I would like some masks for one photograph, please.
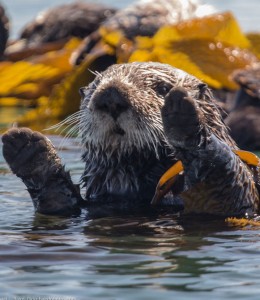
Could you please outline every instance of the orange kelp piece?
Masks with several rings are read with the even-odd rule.
[[[183,166],[181,161],[177,161],[174,165],[163,174],[158,183],[155,194],[151,202],[152,205],[157,205],[163,197],[170,189],[176,180],[179,173],[183,171]]]
[[[225,223],[226,221],[229,225],[234,226],[244,227],[249,226],[253,226],[252,230],[255,226],[260,227],[260,221],[256,219],[238,218],[234,217],[230,217],[226,219],[225,218]]]
[[[249,165],[254,166],[260,166],[260,158],[258,156],[251,152],[240,150],[233,150],[234,153],[239,156],[242,161]]]
[[[151,202],[152,205],[157,205],[163,197],[164,195],[168,193],[170,189],[173,185],[177,179],[177,175],[184,170],[183,166],[181,161],[177,161],[174,165],[163,174],[159,181],[157,185],[155,194]],[[239,156],[242,161],[251,166],[256,166],[254,167],[260,166],[260,159],[258,156],[251,152],[240,150],[233,150],[234,153]]]

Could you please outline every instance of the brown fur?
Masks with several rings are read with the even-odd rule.
[[[97,29],[104,20],[112,15],[115,11],[115,9],[105,7],[104,5],[93,3],[75,2],[77,3],[66,4],[57,6],[40,13],[36,18],[25,26],[20,34],[20,38],[25,40],[25,46],[38,46],[42,44],[66,39],[73,36],[81,38],[85,37]]]

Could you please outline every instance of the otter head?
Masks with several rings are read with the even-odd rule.
[[[101,74],[97,74],[96,79],[87,87],[81,88],[82,99],[79,126],[83,149],[83,159],[86,165],[82,179],[87,189],[87,198],[94,198],[103,195],[127,195],[151,197],[159,178],[173,162],[172,152],[167,144],[162,125],[161,111],[165,97],[171,88],[179,86],[186,88],[192,98],[197,99],[209,128],[219,131],[219,135],[226,136],[221,133],[223,125],[220,114],[207,88],[196,78],[168,65],[157,63],[132,63],[113,65]]]

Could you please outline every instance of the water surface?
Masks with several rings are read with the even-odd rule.
[[[35,216],[29,196],[20,180],[12,175],[0,154],[0,297],[73,297],[73,299],[206,299],[259,299],[260,287],[260,233],[258,229],[250,227],[244,228],[233,227],[221,220],[207,219],[199,217],[178,219],[175,215],[165,214],[158,216],[114,216],[92,220],[83,212],[80,217],[66,218]],[[83,167],[79,159],[80,152],[76,141],[72,139],[63,142],[63,148],[59,151],[68,169],[72,170],[72,176],[75,183],[79,180]],[[51,137],[55,145],[60,146],[63,138]]]
[[[194,218],[178,219],[175,215],[166,214],[155,216],[114,216],[92,220],[84,212],[78,217],[66,218],[35,216],[30,198],[24,186],[18,178],[11,174],[2,157],[2,146],[0,141],[0,298],[24,297],[60,297],[84,300],[89,299],[140,299],[145,300],[166,299],[251,299],[258,300],[260,292],[260,232],[258,228],[249,227],[243,228],[233,227],[221,220]],[[1,1],[6,5],[13,24],[12,36],[16,35],[20,28],[40,10],[49,6],[72,1],[64,0],[15,0],[9,1]],[[241,0],[209,0],[207,1],[222,10],[230,9],[234,11],[244,31],[260,30],[259,20],[260,0],[245,1]],[[78,181],[83,170],[83,166],[80,161],[80,150],[74,139],[66,141],[60,151],[63,161],[71,171],[74,182]],[[1,110],[0,115],[0,126],[5,123],[6,111]],[[113,1],[114,6],[126,6],[130,1]],[[59,137],[51,137],[55,145],[60,145],[63,139]],[[8,114],[16,114],[16,111],[9,110]],[[111,5],[110,0],[103,1]]]

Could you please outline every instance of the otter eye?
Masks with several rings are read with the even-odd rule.
[[[164,97],[168,94],[172,87],[170,84],[166,83],[163,83],[159,85],[155,88],[156,93],[160,96]]]
[[[85,94],[86,88],[85,87],[82,87],[79,89],[79,93],[82,98],[83,98],[87,95]]]

